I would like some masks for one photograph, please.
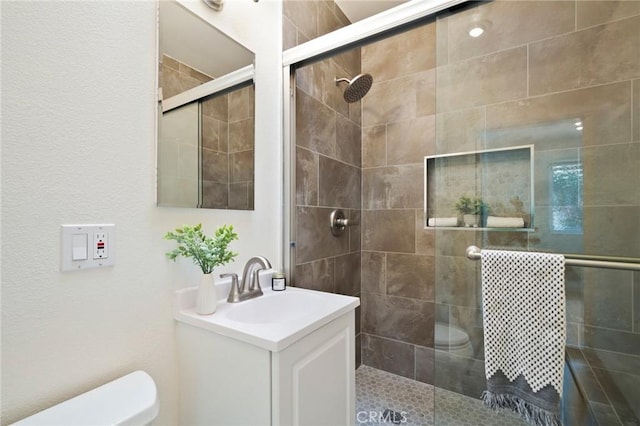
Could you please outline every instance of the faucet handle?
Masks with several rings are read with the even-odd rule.
[[[231,278],[231,286],[227,300],[227,302],[232,303],[240,301],[240,293],[238,281],[238,277],[236,273],[226,273],[220,275],[220,278]]]

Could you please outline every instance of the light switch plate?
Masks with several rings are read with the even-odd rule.
[[[68,271],[102,267],[114,265],[115,259],[115,224],[70,224],[68,225],[61,225],[61,271]]]

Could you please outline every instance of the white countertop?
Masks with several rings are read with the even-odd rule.
[[[360,298],[291,287],[283,291],[275,291],[263,284],[264,295],[254,299],[236,303],[227,303],[226,298],[229,284],[222,283],[219,289],[221,299],[214,314],[201,316],[194,311],[197,286],[176,291],[174,317],[177,321],[239,340],[275,352],[281,351],[300,339],[360,305]],[[259,310],[257,305],[250,304],[261,303],[262,307],[272,305],[280,309],[272,313],[262,322],[251,313],[252,309]],[[243,315],[247,316],[248,321],[239,321],[232,319]],[[280,297],[280,300],[266,300]],[[291,308],[288,312],[287,305]],[[277,319],[280,315],[282,320]]]

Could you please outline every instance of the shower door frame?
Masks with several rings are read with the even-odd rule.
[[[295,283],[294,273],[295,269],[296,215],[295,172],[295,108],[295,75],[293,71],[302,64],[313,61],[349,47],[364,43],[368,39],[434,15],[439,12],[472,0],[413,0],[390,9],[299,45],[283,51],[283,68],[282,72],[284,113],[283,118],[283,146],[284,172],[283,181],[284,187],[283,194],[284,202],[283,251],[282,255],[285,272],[289,275],[290,283]]]

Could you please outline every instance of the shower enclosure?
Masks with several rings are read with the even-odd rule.
[[[433,419],[436,425],[448,415],[441,402],[452,392],[477,399],[485,388],[480,264],[466,258],[466,247],[619,256],[638,263],[640,247],[640,2],[592,1],[467,2],[438,12],[408,14],[394,25],[385,20],[379,33],[356,38],[348,26],[334,33],[344,43],[304,57],[304,45],[284,52],[292,98],[290,117],[291,198],[289,271],[296,286],[361,296],[357,362],[434,386]],[[640,424],[640,271],[566,267],[567,364],[562,418],[565,425],[602,424]],[[314,36],[305,27],[300,7],[328,8],[343,27],[349,24],[331,2],[285,2],[285,49]],[[335,78],[368,73],[374,78],[370,91],[359,102],[347,103],[343,98],[344,85],[336,87]],[[328,215],[340,208],[353,223],[341,237],[331,235]],[[476,202],[479,222],[467,226],[455,206],[463,197]],[[350,28],[363,28],[361,21]]]

